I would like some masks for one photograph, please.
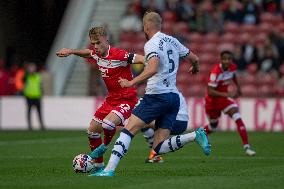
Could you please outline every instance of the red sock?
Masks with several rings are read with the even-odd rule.
[[[114,135],[115,135],[116,129],[109,130],[107,129],[103,129],[104,131],[104,144],[107,145],[110,143]]]
[[[204,128],[204,129],[207,135],[208,134],[209,134],[213,132],[213,130],[212,132],[209,128],[209,125],[206,125]]]
[[[102,140],[100,136],[99,138],[89,138],[89,146],[91,150],[92,151],[102,144]],[[95,163],[102,163],[103,161],[103,157],[100,157],[95,159]]]
[[[243,119],[237,119],[236,122],[237,126],[237,130],[242,140],[243,144],[243,145],[248,144],[248,138],[246,129],[244,124],[242,120]]]

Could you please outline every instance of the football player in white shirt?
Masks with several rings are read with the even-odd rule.
[[[162,24],[162,20],[159,14],[154,12],[149,12],[144,15],[143,20],[143,25],[145,34],[148,41],[144,46],[145,56],[145,62],[146,66],[141,74],[136,77],[131,81],[121,78],[119,84],[123,87],[130,87],[147,80],[146,92],[143,98],[133,111],[126,126],[121,132],[119,137],[116,141],[110,158],[108,164],[105,169],[89,176],[114,176],[114,172],[120,160],[127,152],[133,137],[143,128],[148,124],[155,120],[157,129],[157,136],[161,139],[165,140],[153,147],[156,153],[159,154],[165,153],[177,150],[189,141],[188,137],[181,135],[175,136],[167,139],[175,121],[179,110],[180,102],[177,88],[176,87],[176,76],[180,58],[187,58],[192,64],[190,71],[193,75],[199,72],[198,58],[195,54],[191,52],[176,39],[170,36],[160,32]],[[199,143],[206,155],[209,155],[211,150],[205,131],[201,128],[195,132],[196,136],[195,136],[197,143]]]

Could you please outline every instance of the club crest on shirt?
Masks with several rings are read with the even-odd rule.
[[[211,81],[215,81],[216,79],[216,74],[210,74],[210,79]]]

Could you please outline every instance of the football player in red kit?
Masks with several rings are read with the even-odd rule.
[[[137,93],[135,87],[126,88],[122,88],[118,82],[121,77],[130,80],[134,79],[131,72],[130,64],[142,62],[144,61],[144,56],[127,52],[124,50],[118,49],[110,46],[107,37],[107,33],[104,27],[95,27],[89,30],[89,36],[92,48],[79,50],[77,49],[70,49],[64,48],[55,53],[60,57],[66,57],[73,54],[82,57],[87,58],[90,63],[97,64],[108,91],[108,95],[102,105],[96,111],[87,131],[89,139],[89,144],[92,151],[90,155],[95,160],[94,171],[95,171],[104,167],[103,156],[116,131],[116,126],[123,124],[124,120],[128,118],[131,114],[131,112],[137,102]],[[104,139],[102,142],[101,135],[102,131],[104,135]]]
[[[246,155],[252,156],[256,154],[256,152],[252,150],[249,144],[248,139],[246,128],[241,117],[237,103],[232,99],[237,98],[241,95],[241,90],[235,74],[236,74],[237,67],[232,61],[232,53],[229,51],[222,51],[220,55],[221,62],[216,64],[211,71],[210,75],[208,79],[208,86],[207,93],[205,99],[205,109],[209,123],[209,124],[204,127],[205,131],[209,134],[217,128],[218,124],[218,120],[222,112],[228,115],[236,122],[237,130],[242,140],[243,145]],[[237,88],[237,92],[233,93],[228,92],[228,87],[230,84],[232,80]]]

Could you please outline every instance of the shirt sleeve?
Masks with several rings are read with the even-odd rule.
[[[190,50],[182,44],[176,39],[175,38],[177,46],[179,54],[179,57],[182,58],[188,56],[190,52]]]
[[[218,84],[217,79],[218,77],[216,73],[212,72],[211,72],[208,79],[208,86],[216,88],[214,87],[217,87]]]
[[[158,57],[159,59],[159,55],[158,53],[159,51],[158,46],[155,45],[151,43],[146,43],[144,47],[145,56],[145,60],[146,62],[150,60],[150,59],[154,57]]]
[[[128,64],[130,64],[134,63],[136,54],[134,53],[130,53],[124,50],[119,50],[117,54],[118,57],[117,58],[122,61],[127,61]]]

